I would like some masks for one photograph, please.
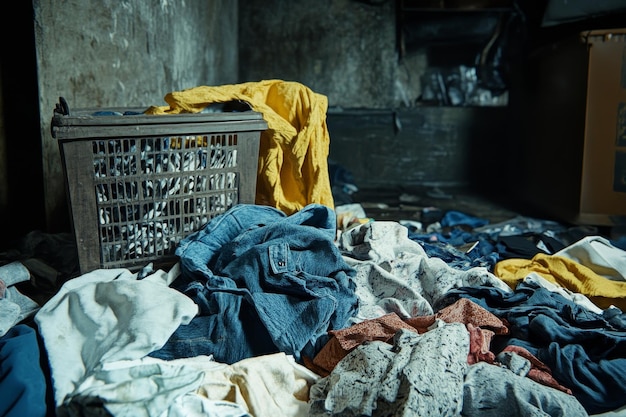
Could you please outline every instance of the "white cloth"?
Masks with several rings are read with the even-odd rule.
[[[149,416],[170,417],[252,417],[245,408],[233,402],[220,400],[212,400],[196,392],[205,377],[195,362],[199,360],[210,361],[209,357],[200,357],[169,361],[148,357],[139,360],[111,362],[104,365],[101,370],[93,373],[77,390],[79,394],[75,396],[63,407],[56,410],[60,417],[109,416],[145,417]]]
[[[194,393],[190,393],[177,398],[167,411],[161,417],[253,417],[239,405],[228,401],[213,401]]]
[[[564,257],[577,262],[587,267],[597,274],[611,280],[622,281],[626,280],[626,251],[614,246],[608,239],[600,236],[587,236],[555,253],[554,255]]]
[[[0,337],[4,336],[13,326],[22,321],[35,315],[40,307],[35,301],[21,293],[15,285],[30,280],[30,271],[20,262],[16,261],[0,267],[0,279],[4,284],[5,289],[0,295]]]
[[[92,388],[91,395],[97,395],[89,381],[100,379],[93,374],[106,368],[106,364],[118,361],[131,361],[145,357],[151,352],[162,347],[179,325],[188,324],[198,311],[197,305],[188,297],[168,286],[173,276],[160,270],[142,279],[137,279],[137,275],[125,269],[100,269],[70,280],[37,312],[34,319],[39,328],[48,356],[51,372],[55,404],[59,406],[88,388]],[[122,398],[125,391],[121,390],[117,393]],[[167,380],[161,388],[167,389]]]
[[[20,320],[21,309],[19,305],[5,298],[0,298],[0,337],[4,336],[7,332],[17,324]]]
[[[99,415],[109,415],[119,417],[156,417],[161,415],[168,416],[170,407],[176,399],[197,389],[203,377],[201,372],[194,368],[178,365],[174,365],[159,359],[147,357],[131,361],[107,362],[93,370],[74,391],[65,398],[64,404],[57,408],[57,415],[61,417],[77,417]]]
[[[18,283],[28,281],[30,278],[30,272],[20,261],[15,261],[5,265],[0,266],[0,278],[6,285],[8,287],[12,286]]]

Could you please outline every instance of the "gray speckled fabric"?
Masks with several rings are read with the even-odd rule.
[[[501,364],[507,367],[511,371],[517,375],[525,377],[531,369],[531,365],[530,361],[513,352],[501,352],[496,356],[496,360]]]
[[[489,285],[511,293],[511,288],[484,267],[475,267],[468,270],[459,270],[448,265],[441,259],[428,256],[420,244],[408,238],[408,228],[396,222],[386,221],[377,221],[361,225],[342,234],[338,245],[346,262],[357,271],[354,281],[357,285],[356,293],[360,303],[358,315],[353,318],[353,322],[374,318],[389,313],[396,313],[403,318],[433,314],[436,303],[450,290],[457,287]]]
[[[464,374],[467,368],[467,356],[469,352],[469,336],[465,326],[459,323],[443,324],[422,335],[406,329],[399,330],[394,337],[392,345],[378,341],[361,344],[340,361],[329,376],[318,381],[310,390],[311,416],[459,416],[462,406]]]
[[[483,362],[480,362],[469,367],[465,380],[462,416],[467,417],[540,417],[587,417],[588,413],[574,396],[565,393],[553,388],[542,385],[526,377],[517,375],[509,369]]]

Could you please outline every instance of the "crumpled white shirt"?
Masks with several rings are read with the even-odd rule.
[[[553,255],[563,257],[577,262],[587,267],[597,274],[614,281],[622,281],[626,280],[626,251],[614,246],[608,239],[601,236],[586,236],[557,252]]]
[[[67,281],[62,287],[34,316],[48,354],[55,402],[61,413],[71,411],[72,398],[100,398],[103,403],[105,398],[111,405],[120,402],[127,406],[108,411],[115,415],[142,416],[158,416],[169,401],[196,388],[202,380],[202,372],[191,368],[171,368],[165,363],[148,363],[130,367],[119,366],[118,361],[132,361],[144,358],[152,351],[161,347],[181,324],[188,324],[198,311],[197,305],[187,296],[169,287],[179,270],[176,265],[169,273],[159,270],[142,279],[127,269],[99,269]],[[145,401],[138,403],[136,397],[143,397]]]

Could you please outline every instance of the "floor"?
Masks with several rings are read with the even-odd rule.
[[[444,212],[448,210],[457,210],[476,217],[487,219],[492,223],[502,222],[523,214],[485,197],[464,188],[447,188],[425,187],[415,188],[392,188],[359,190],[351,196],[353,201],[361,205],[368,217],[378,220],[386,220],[399,221],[403,220],[422,221],[427,221],[428,214],[437,211]]]
[[[519,216],[541,220],[549,220],[558,222],[565,226],[584,230],[585,234],[599,235],[615,241],[626,242],[626,225],[603,226],[591,225],[576,225],[564,223],[558,219],[547,218],[538,213],[526,211],[518,206],[511,207],[493,197],[479,194],[469,189],[449,187],[442,188],[432,187],[361,189],[350,195],[350,199],[362,207],[367,217],[377,220],[407,221],[421,222],[424,228],[439,216],[449,210],[456,210],[477,218],[488,220],[488,224],[506,222]]]

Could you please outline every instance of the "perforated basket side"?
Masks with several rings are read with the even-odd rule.
[[[260,130],[239,132],[163,135],[154,136],[90,138],[59,141],[64,162],[74,233],[79,251],[79,265],[82,273],[95,269],[120,267],[137,270],[151,262],[158,267],[168,267],[176,261],[175,248],[179,241],[191,233],[201,228],[212,218],[238,203],[254,203]]]

